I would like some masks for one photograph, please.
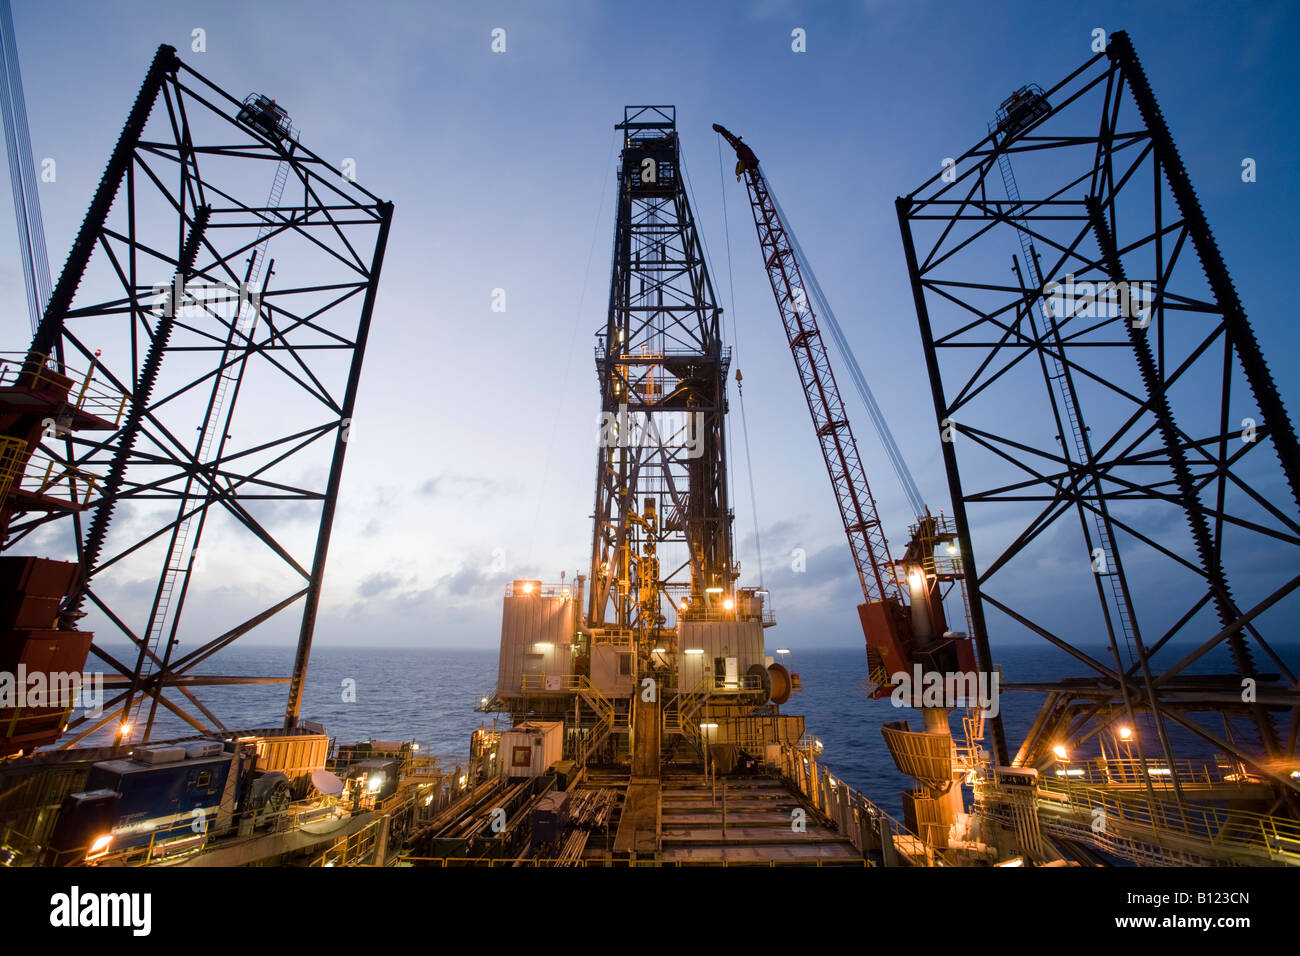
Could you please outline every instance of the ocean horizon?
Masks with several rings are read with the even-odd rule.
[[[475,704],[496,685],[498,654],[495,648],[420,648],[324,645],[313,648],[305,688],[301,718],[323,724],[330,736],[343,743],[370,739],[416,741],[425,752],[452,757],[467,756],[472,732],[482,725],[492,727],[494,715],[474,712]],[[798,648],[784,658],[790,670],[800,674],[802,688],[781,708],[784,713],[804,715],[807,731],[824,742],[823,761],[832,773],[893,813],[901,792],[913,789],[913,781],[896,771],[880,730],[883,724],[904,719],[920,730],[920,712],[866,696],[866,655],[860,647]],[[288,684],[201,686],[192,692],[232,730],[281,725]],[[1082,675],[1082,665],[1071,665],[1060,651],[1046,645],[1010,646],[993,649],[1005,685]],[[293,646],[249,645],[228,648],[201,667],[204,674],[286,676],[292,671]],[[1012,756],[1030,727],[1043,699],[1042,694],[1003,690],[1000,708]],[[158,713],[151,738],[160,740],[196,732],[169,711]],[[1221,647],[1197,663],[1196,672],[1229,672],[1230,659]],[[1275,648],[1286,662],[1297,660],[1300,644]],[[112,729],[106,728],[83,741],[87,744],[107,742]],[[496,715],[498,728],[509,722],[505,715]],[[1200,746],[1189,734],[1181,744]],[[953,732],[960,732],[960,723],[953,718]],[[1105,648],[1092,648],[1093,654],[1104,655]]]

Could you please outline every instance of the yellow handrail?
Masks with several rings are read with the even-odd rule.
[[[87,506],[102,476],[60,462],[40,452],[33,452],[28,460],[26,468],[17,486],[20,490],[43,497],[65,500],[78,507]]]
[[[1150,832],[1157,843],[1160,835],[1176,835],[1211,848],[1234,849],[1256,856],[1263,853],[1268,859],[1300,866],[1300,822],[1244,810],[1227,809],[1202,805],[1181,806],[1167,801],[1138,799],[1086,783],[1073,782],[1069,777],[1058,778],[1039,776],[1039,791],[1061,795],[1065,800],[1040,800],[1040,807],[1050,812],[1077,808],[1091,818],[1097,808],[1103,810],[1108,830],[1119,822]]]
[[[14,480],[20,473],[27,451],[27,443],[21,439],[3,435],[0,439],[0,502],[6,497]]]
[[[60,373],[50,367],[49,356],[39,353],[12,352],[0,354],[0,387],[11,387],[25,379],[36,385],[47,384],[63,388],[66,380],[71,380],[76,392],[69,389],[68,403],[78,410],[111,422],[115,426],[120,425],[128,399],[127,394],[113,387],[93,383],[95,365],[88,367],[84,374],[67,367]]]

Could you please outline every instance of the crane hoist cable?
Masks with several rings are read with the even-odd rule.
[[[719,124],[712,127],[732,145],[738,155],[737,176],[745,178],[764,263],[808,405],[867,606],[895,620],[901,611],[903,598],[879,513],[812,307],[808,302],[807,287],[785,225],[772,201],[770,190],[751,149]]]
[[[741,414],[742,430],[754,522],[759,586],[763,589],[763,563],[759,533],[757,509],[754,488],[752,463],[743,396],[742,378],[740,374],[737,326],[734,309],[734,280],[732,272],[729,237],[729,228],[726,224],[725,188],[723,196],[724,230],[726,234],[726,248],[730,293],[733,351],[733,356],[737,369],[736,374],[738,402]],[[684,155],[679,144],[680,168],[694,209],[701,208],[695,196],[692,183],[686,169]],[[701,231],[700,238],[709,275],[715,274],[706,239]],[[730,424],[728,420],[728,442],[730,446]]]
[[[755,547],[758,565],[758,580],[760,588],[764,588],[763,573],[763,561],[760,530],[752,463],[752,459],[743,394],[743,377],[739,366],[738,329],[736,318],[734,280],[729,233],[729,217],[727,211],[724,164],[719,139],[718,149],[724,230],[729,286],[729,303],[737,368],[735,373],[738,397],[754,527]]]
[[[804,286],[803,293],[811,302],[813,314],[823,318],[831,332],[831,336],[873,424],[902,491],[915,515],[920,516],[926,514],[926,505],[912,474],[850,345],[814,273],[810,262],[799,243],[785,213],[773,192],[768,188],[764,197],[770,201],[798,265],[798,270]],[[740,140],[715,124],[716,129],[735,146]],[[766,174],[760,170],[755,157],[754,170],[767,183]],[[744,166],[743,160],[737,164],[738,179]]]
[[[52,283],[36,179],[25,100],[20,73],[12,15],[8,0],[0,0],[0,112],[2,112],[18,236],[32,331],[36,331],[51,293]]]
[[[800,267],[802,277],[816,314],[824,320],[859,395],[872,421],[886,455],[914,514],[918,516],[925,514],[926,506],[912,474],[845,335],[818,282],[809,259],[804,253],[785,213],[773,192],[768,192],[769,197],[784,226],[786,234]]]

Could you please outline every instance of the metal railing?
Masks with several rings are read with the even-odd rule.
[[[20,735],[20,732],[30,732],[33,725],[39,730],[41,725],[48,725],[52,727],[62,727],[67,723],[76,707],[76,694],[66,701],[65,695],[55,693],[52,697],[55,703],[43,705],[16,705],[0,708],[0,713],[8,711],[7,715],[0,721],[0,727],[5,737],[12,739]]]
[[[103,477],[57,461],[40,452],[32,452],[25,469],[17,484],[17,489],[43,498],[56,498],[77,507],[84,507],[88,504],[97,484]]]
[[[710,693],[748,691],[763,690],[763,680],[757,675],[740,675],[719,677],[715,674],[708,673],[693,693]]]
[[[0,502],[6,497],[15,478],[20,475],[27,455],[27,443],[21,439],[3,435],[0,439]]]
[[[562,865],[567,866],[605,868],[659,867],[666,868],[707,867],[762,868],[791,867],[867,867],[876,865],[868,859],[784,859],[746,860],[719,858],[695,858],[680,860],[654,860],[619,858],[554,859],[523,857],[497,858],[479,858],[421,857],[405,856],[401,862],[413,865],[448,868],[457,867],[521,867],[536,868]]]
[[[1102,811],[1106,832],[1125,831],[1133,838],[1145,838],[1154,845],[1163,846],[1173,837],[1200,846],[1206,855],[1268,860],[1289,865],[1300,865],[1300,822],[1254,812],[1203,805],[1179,805],[1170,801],[1139,799],[1073,778],[1040,775],[1038,808],[1043,824],[1048,826],[1053,815],[1086,816],[1089,821],[1097,819],[1097,811]]]
[[[63,374],[50,367],[48,356],[37,353],[0,352],[0,387],[11,387],[21,384],[29,384],[36,387],[50,386],[60,391],[67,389],[67,402],[78,410],[105,420],[115,425],[120,425],[129,396],[115,388],[94,382],[94,365],[87,369],[84,374],[65,367]]]
[[[145,844],[91,856],[87,846],[86,863],[98,866],[109,865],[133,867],[146,866],[166,860],[172,861],[198,853],[205,848],[210,833],[207,818],[197,818],[193,821],[185,821],[153,831]],[[201,823],[201,829],[194,829],[194,823]]]
[[[635,643],[635,632],[629,628],[607,628],[592,634],[590,639],[593,646],[606,645],[613,645],[628,646]]]
[[[663,731],[667,733],[683,733],[705,702],[712,683],[713,674],[706,674],[691,690],[685,693],[679,692],[667,701],[662,711]]]
[[[542,674],[523,674],[521,680],[521,690],[525,692],[533,691],[570,692],[575,692],[580,690],[587,679],[583,675],[565,674]]]
[[[810,742],[795,746],[781,744],[781,775],[861,853],[877,845],[888,859],[889,852],[901,855],[914,865],[937,866],[957,865],[946,850],[926,842],[867,798],[817,764],[815,753],[818,749],[816,738],[804,738]]]
[[[381,817],[339,840],[325,852],[308,864],[309,867],[326,867],[363,865],[367,858],[372,856],[377,843],[381,827],[386,821]]]
[[[709,608],[692,606],[683,609],[679,607],[677,613],[679,622],[756,622],[768,626],[776,625],[774,611],[770,604],[765,602],[760,613],[747,613],[738,607],[730,610],[718,607]]]
[[[684,724],[681,732],[700,743],[732,745],[760,756],[766,746],[778,744],[794,744],[792,728],[801,730],[802,718],[788,715],[747,715],[711,717]]]
[[[531,596],[550,598],[572,598],[574,591],[573,586],[565,584],[545,584],[535,581],[515,581],[507,584],[505,593],[506,597]]]
[[[1265,784],[1263,779],[1250,773],[1244,765],[1232,760],[1227,767],[1184,758],[1175,759],[1172,764],[1165,760],[1148,758],[1144,763],[1141,759],[1132,757],[1105,757],[1076,761],[1058,761],[1055,766],[1040,772],[1040,781],[1063,780],[1069,783],[1083,783],[1099,786],[1139,785],[1145,788],[1148,778],[1153,787],[1173,789],[1173,778],[1176,773],[1179,785],[1194,788],[1246,783]]]

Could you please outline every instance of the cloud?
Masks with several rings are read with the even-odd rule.
[[[515,489],[508,484],[483,475],[444,473],[429,478],[417,486],[416,493],[425,497],[471,501],[479,501],[488,500],[511,492]]]
[[[402,584],[402,579],[396,575],[386,572],[379,572],[365,577],[358,585],[356,589],[359,596],[363,598],[372,598],[392,591]]]

